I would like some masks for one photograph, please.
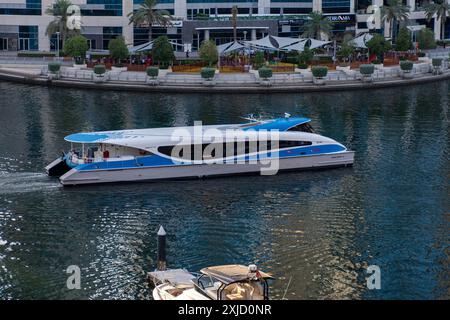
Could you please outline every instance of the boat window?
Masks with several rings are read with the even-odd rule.
[[[264,141],[245,141],[210,144],[195,145],[163,146],[158,147],[159,152],[167,156],[188,160],[194,160],[198,161],[203,160],[220,159],[226,157],[239,156],[263,151],[276,149],[281,149],[311,145],[312,141],[284,140],[278,141],[278,148],[276,142],[270,140]]]
[[[296,126],[290,128],[286,131],[296,131],[303,132],[314,133],[314,129],[312,127],[309,123],[303,123]]]

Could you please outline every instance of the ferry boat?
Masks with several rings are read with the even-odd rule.
[[[171,269],[160,271],[148,272],[149,281],[155,285],[152,294],[155,300],[269,300],[269,288],[267,280],[274,278],[270,275],[258,270],[257,265],[249,265],[248,267],[241,265],[223,265],[208,267],[200,270],[200,273],[196,275],[184,269]]]
[[[71,149],[45,167],[48,176],[58,176],[62,185],[74,185],[104,183],[146,181],[168,179],[182,179],[257,173],[264,174],[274,174],[279,171],[346,166],[352,166],[354,159],[354,152],[349,150],[342,144],[332,139],[315,133],[310,124],[310,119],[286,115],[284,118],[264,119],[247,118],[247,122],[243,124],[213,125],[143,129],[77,133],[66,136],[65,140],[71,143]],[[75,143],[80,148],[74,148]]]

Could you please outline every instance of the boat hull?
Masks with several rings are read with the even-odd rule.
[[[209,177],[218,177],[231,175],[252,174],[259,174],[263,168],[267,168],[267,164],[261,164],[238,163],[234,164],[211,164],[181,165],[150,167],[98,170],[93,170],[79,171],[75,168],[60,177],[61,183],[66,186],[73,185],[79,185],[105,183],[132,182],[146,181],[190,179]],[[339,153],[315,155],[311,156],[288,157],[279,159],[278,170],[279,171],[314,169],[351,166],[354,160],[354,151],[344,151]]]

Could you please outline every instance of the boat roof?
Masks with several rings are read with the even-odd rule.
[[[106,143],[124,145],[129,145],[120,140],[126,140],[128,141],[145,139],[146,140],[159,137],[158,141],[163,137],[169,137],[177,130],[184,130],[184,132],[193,134],[197,131],[194,131],[195,126],[185,126],[183,127],[174,127],[156,128],[144,129],[122,130],[111,131],[85,132],[77,133],[66,136],[64,139],[69,142],[76,143]],[[310,118],[291,117],[293,118],[280,118],[265,120],[255,120],[247,123],[241,124],[215,125],[203,125],[202,127],[203,131],[210,129],[226,130],[227,129],[241,130],[244,132],[249,130],[253,130],[257,131],[262,130],[273,130],[286,131],[290,128],[310,121]]]
[[[168,282],[175,286],[176,285],[192,285],[192,280],[195,279],[195,276],[184,269],[169,269],[169,270],[149,272],[148,274],[151,279],[154,283],[161,282]]]
[[[248,266],[234,264],[232,265],[228,265],[214,266],[201,269],[200,272],[206,275],[213,277],[222,282],[226,284],[247,280],[249,279],[249,270]],[[273,277],[269,274],[259,271],[260,277],[264,279],[273,279]]]

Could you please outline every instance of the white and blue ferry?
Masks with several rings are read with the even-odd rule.
[[[247,118],[249,122],[242,124],[194,126],[78,133],[66,136],[65,140],[71,143],[72,149],[45,167],[49,176],[58,176],[62,185],[74,185],[119,182],[147,181],[169,179],[182,179],[257,173],[272,174],[279,171],[348,166],[352,165],[354,160],[354,152],[349,150],[343,145],[330,138],[314,133],[308,118],[287,116],[283,118],[271,119],[261,119]],[[74,144],[80,147],[75,149]]]

